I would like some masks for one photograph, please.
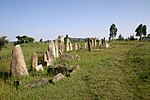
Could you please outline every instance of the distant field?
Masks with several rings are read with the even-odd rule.
[[[24,78],[20,78],[22,83],[17,91],[13,85],[14,79],[8,77],[6,81],[3,80],[3,76],[4,72],[9,73],[9,68],[11,60],[11,54],[13,46],[9,45],[4,49],[0,53],[0,99],[3,100],[7,99],[24,100],[35,100],[39,99],[46,100],[99,100],[103,99],[105,100],[112,99],[117,100],[115,99],[128,100],[133,99],[146,100],[150,100],[150,42],[145,42],[133,41],[131,42],[110,42],[110,48],[106,49],[101,49],[95,48],[94,52],[82,51],[73,51],[68,53],[74,57],[76,54],[79,55],[79,59],[75,59],[73,58],[66,62],[67,66],[75,65],[76,64],[80,64],[80,68],[76,74],[70,77],[66,77],[65,79],[58,82],[54,84],[50,84],[30,89],[25,89],[23,86],[28,83],[37,79],[46,78],[51,79],[51,76],[47,75],[46,70],[44,72],[34,73],[30,72],[29,76]],[[28,69],[30,69],[31,65],[31,56],[33,52],[37,52],[41,58],[43,54],[47,49],[48,45],[47,43],[31,43],[22,45],[23,52]],[[60,64],[59,59],[55,60],[55,64]],[[42,62],[42,58],[41,59]]]

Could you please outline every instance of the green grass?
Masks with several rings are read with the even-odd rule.
[[[25,89],[23,86],[28,83],[37,79],[45,78],[52,79],[49,75],[46,74],[46,71],[39,73],[34,74],[30,73],[28,77],[20,79],[22,83],[17,91],[13,85],[14,79],[8,78],[5,83],[2,77],[4,71],[9,72],[9,67],[11,59],[12,46],[9,46],[1,51],[0,60],[0,71],[1,75],[0,80],[0,99],[9,99],[24,100],[43,99],[47,100],[51,99],[62,100],[87,100],[116,99],[130,100],[131,99],[143,99],[147,100],[150,99],[150,52],[150,42],[142,42],[134,41],[132,42],[111,42],[110,45],[111,47],[107,49],[96,49],[92,52],[84,51],[77,51],[67,52],[73,57],[67,62],[67,66],[75,65],[76,64],[80,64],[80,68],[77,73],[70,77],[66,77],[65,79],[58,82],[54,84],[50,84],[30,89]],[[37,52],[42,58],[42,55],[47,49],[48,44],[42,43],[32,43],[30,44],[26,44],[22,45],[22,47],[28,69],[30,69],[31,63],[31,56],[33,52]],[[75,54],[79,55],[79,59],[75,59]],[[54,63],[58,64],[59,60]]]

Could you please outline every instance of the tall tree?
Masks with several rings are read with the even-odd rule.
[[[110,35],[109,39],[110,41],[112,37],[113,40],[115,36],[116,38],[117,32],[118,29],[117,29],[115,24],[112,24],[110,27],[110,32],[109,36]]]
[[[147,28],[146,25],[143,25],[142,33],[145,37],[147,33],[147,30],[146,32]]]
[[[145,37],[147,32],[146,31],[146,28],[147,30],[146,25],[143,25],[141,24],[136,28],[135,33],[136,31],[136,36],[139,36],[141,41],[142,37],[143,34]]]

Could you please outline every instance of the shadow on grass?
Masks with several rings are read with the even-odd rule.
[[[10,78],[10,73],[6,72],[0,72],[0,78],[4,80],[8,80],[6,79]]]

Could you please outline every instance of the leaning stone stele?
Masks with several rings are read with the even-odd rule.
[[[32,55],[32,66],[31,67],[33,70],[37,68],[36,67],[38,64],[38,55],[35,51]]]
[[[23,53],[20,45],[16,45],[13,49],[12,54],[12,59],[10,67],[10,73],[12,77],[25,76],[29,75],[28,74],[28,71],[26,66],[26,62],[25,64]]]

